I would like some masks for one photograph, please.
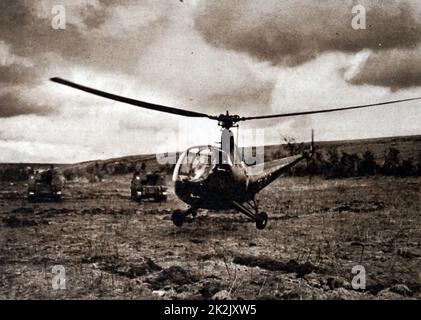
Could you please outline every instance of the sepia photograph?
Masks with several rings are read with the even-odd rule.
[[[421,1],[331,0],[0,0],[0,300],[128,300],[161,302],[158,314],[194,318],[202,316],[254,316],[264,309],[258,301],[327,300],[421,300]]]

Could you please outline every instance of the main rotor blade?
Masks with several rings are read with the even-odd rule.
[[[328,109],[322,110],[309,111],[289,113],[269,115],[264,116],[246,117],[241,117],[241,121],[251,120],[268,119],[275,118],[290,117],[307,115],[327,113],[338,112],[357,109],[368,108],[372,107],[379,106],[394,104],[406,102],[418,100],[421,100],[421,96],[416,98],[405,99],[399,100],[391,101],[365,105],[353,106],[341,108]]]
[[[120,96],[91,88],[74,83],[60,78],[51,78],[50,80],[56,83],[60,84],[95,95],[105,98],[124,103],[147,109],[168,113],[188,117],[202,117],[214,119],[215,118],[206,114],[192,111],[191,111],[170,107],[154,104],[133,99]]]

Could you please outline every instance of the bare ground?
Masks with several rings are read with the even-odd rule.
[[[128,201],[130,177],[122,176],[99,183],[76,181],[66,185],[64,202],[29,204],[24,197],[25,185],[2,185],[0,191],[0,298],[7,299],[209,299],[215,296],[222,298],[247,299],[421,299],[421,179],[372,178],[364,179],[329,180],[301,178],[282,178],[261,193],[260,206],[271,216],[266,230],[260,232],[240,214],[220,213],[203,211],[181,229],[174,227],[170,219],[170,210],[185,207],[173,195],[167,204],[146,203],[138,204]],[[52,268],[55,264],[66,267],[66,290],[52,290]],[[357,264],[365,267],[367,279],[366,290],[356,291],[352,289],[353,269]]]

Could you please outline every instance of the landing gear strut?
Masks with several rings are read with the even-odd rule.
[[[197,209],[192,207],[185,211],[177,209],[178,210],[173,211],[172,216],[172,220],[175,226],[180,227],[186,222],[186,218],[190,215],[193,217],[196,217],[197,215]]]
[[[252,201],[250,201],[243,204],[240,204],[236,202],[232,202],[238,210],[245,215],[252,221],[256,223],[256,228],[260,230],[262,230],[266,227],[268,220],[268,215],[264,212],[258,212],[258,205],[256,200],[255,199]]]

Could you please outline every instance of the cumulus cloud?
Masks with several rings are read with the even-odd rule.
[[[349,84],[344,75],[344,70],[352,70],[363,64],[369,52],[363,52],[357,55],[330,53],[296,67],[283,69],[278,72],[277,85],[273,93],[273,113],[290,112],[336,108],[421,96],[421,87],[414,87],[393,91],[386,87],[368,84],[358,86]],[[293,118],[271,123],[266,123],[268,130],[268,137],[275,132],[292,135],[299,140],[309,140],[311,128],[316,131],[317,139],[326,140],[334,140],[364,138],[399,135],[413,135],[421,133],[416,118],[421,115],[421,109],[418,101],[408,103],[399,104],[347,112],[324,114]]]
[[[32,114],[43,115],[48,115],[52,110],[50,106],[34,104],[32,104],[18,97],[14,94],[9,92],[3,93],[0,92],[0,118],[5,118],[14,117],[22,115]]]
[[[341,1],[331,0],[320,1],[306,0],[301,1],[289,0],[284,1],[270,0],[262,2],[251,0],[240,1],[231,0],[227,1],[206,1],[201,2],[196,15],[195,22],[196,27],[208,42],[219,47],[246,53],[259,60],[267,61],[275,65],[295,66],[310,60],[325,52],[337,51],[355,53],[365,49],[382,50],[394,48],[409,48],[421,40],[421,4],[417,1],[406,0],[393,2],[376,0]],[[353,30],[351,23],[353,18],[352,7],[360,3],[366,8],[367,16],[367,30]]]
[[[131,0],[120,4],[110,0],[104,9],[103,21],[94,28],[90,28],[96,35],[101,37],[128,38],[132,36],[140,35],[147,36],[145,30],[149,30],[149,34],[153,37],[154,33],[151,34],[151,30],[156,29],[164,29],[168,22],[170,14],[175,8],[175,2],[146,0],[139,1]]]
[[[155,92],[158,87],[160,93],[164,95],[167,104],[171,104],[188,109],[202,111],[213,114],[219,114],[229,110],[233,113],[245,114],[269,111],[271,97],[275,82],[275,77],[271,74],[263,74],[260,66],[253,64],[247,56],[235,53],[226,52],[208,45],[187,25],[170,29],[161,37],[160,41],[150,46],[139,60],[137,65],[139,72],[139,87],[141,92],[148,88]]]
[[[0,65],[1,67],[6,66],[6,67],[10,66],[15,65],[26,67],[32,67],[33,63],[27,58],[21,57],[12,53],[10,45],[6,44],[4,41],[0,41]]]
[[[364,60],[359,63],[355,70],[351,72],[352,74],[347,77],[349,83],[357,85],[363,85],[368,84],[388,87],[395,91],[404,88],[421,86],[421,47],[413,49],[392,49],[384,51],[375,52],[368,54]]]
[[[116,70],[116,63],[119,71],[133,72],[133,57],[141,55],[146,48],[159,37],[159,33],[168,26],[168,22],[174,2],[159,2],[148,0],[137,1],[133,0],[119,2],[102,0],[66,0],[60,2],[66,10],[66,30],[54,30],[51,25],[53,17],[52,9],[58,2],[50,0],[33,1],[11,0],[2,0],[0,4],[0,12],[4,12],[0,19],[0,38],[7,43],[12,44],[15,53],[21,56],[41,56],[49,52],[55,52],[65,59],[70,63],[88,66],[95,66],[100,70]]]
[[[28,80],[33,79],[33,68],[34,66],[30,59],[23,57],[17,55],[12,52],[11,46],[7,44],[3,41],[0,41],[0,82],[3,86],[9,84],[17,83],[23,79]]]

